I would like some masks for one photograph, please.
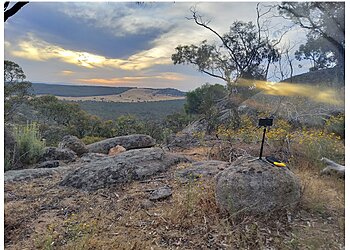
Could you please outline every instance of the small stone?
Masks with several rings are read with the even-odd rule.
[[[126,149],[122,146],[118,145],[114,147],[109,150],[108,156],[114,156],[126,151]]]
[[[145,199],[143,200],[142,200],[140,205],[142,209],[148,209],[154,206],[154,203],[152,201]]]
[[[163,200],[171,196],[172,196],[172,191],[170,187],[166,186],[157,189],[152,192],[150,198],[148,198],[152,201],[158,201]]]

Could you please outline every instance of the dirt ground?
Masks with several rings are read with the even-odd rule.
[[[191,182],[184,182],[174,177],[174,170],[181,168],[185,168],[187,164],[179,164],[166,173],[162,173],[147,180],[134,182],[120,186],[88,193],[76,189],[58,186],[62,176],[43,177],[27,182],[5,183],[5,249],[12,249],[210,249],[342,249],[344,245],[345,212],[344,193],[344,181],[330,177],[321,177],[317,171],[306,166],[293,169],[301,180],[303,187],[302,201],[297,211],[290,213],[279,213],[260,218],[246,217],[233,219],[221,213],[216,205],[213,185],[211,181],[203,179]],[[148,199],[151,191],[166,184],[174,190],[171,198],[153,203]],[[201,148],[178,152],[198,160],[207,160],[209,149]]]

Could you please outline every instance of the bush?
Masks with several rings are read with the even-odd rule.
[[[327,132],[334,133],[339,136],[343,139],[345,138],[345,118],[344,114],[340,114],[336,116],[333,116],[329,119],[327,120],[326,125]]]
[[[32,164],[37,163],[41,155],[42,155],[45,144],[41,139],[39,132],[39,126],[35,123],[24,125],[17,125],[14,130],[14,136],[17,144],[17,148],[16,150],[19,157],[19,161],[24,164]]]
[[[96,136],[86,136],[81,139],[83,143],[84,141],[85,145],[88,145],[96,142],[101,141],[107,138]]]

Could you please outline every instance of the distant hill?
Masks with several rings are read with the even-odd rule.
[[[337,67],[333,67],[335,68],[323,69],[309,72],[294,76],[291,78],[285,79],[285,80],[281,82],[285,82],[300,83],[311,85],[321,85],[331,87],[341,88],[344,87],[344,82],[339,80],[338,78],[339,70]]]
[[[115,95],[119,95],[129,90],[138,89],[134,87],[115,87],[95,86],[73,85],[54,84],[36,83],[32,83],[33,94],[38,95],[42,95],[49,94],[62,97],[83,97],[94,96]],[[145,90],[151,90],[154,95],[162,95],[178,97],[185,97],[185,92],[180,91],[176,89],[171,88],[159,89],[145,88]]]
[[[73,97],[92,96],[107,95],[120,94],[133,88],[129,87],[115,87],[93,86],[71,85],[48,84],[42,83],[32,83],[33,94],[38,95],[42,95],[49,94],[57,96],[69,96]]]

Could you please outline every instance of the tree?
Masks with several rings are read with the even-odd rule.
[[[334,53],[333,53],[329,43],[322,37],[314,38],[309,34],[306,44],[300,45],[299,49],[295,53],[296,59],[300,61],[303,60],[307,60],[311,61],[312,65],[309,70],[312,71],[333,67],[337,64],[337,60]]]
[[[344,81],[345,61],[345,2],[284,2],[278,6],[281,15],[286,18],[289,19],[301,27],[308,30],[308,44],[306,44],[307,48],[302,48],[298,50],[301,51],[301,56],[305,56],[309,58],[310,55],[304,55],[306,53],[312,52],[318,59],[321,52],[327,61],[332,60],[327,57],[332,53],[340,70],[340,76]],[[320,44],[326,41],[328,45],[322,47],[322,51],[317,51]],[[324,57],[319,59],[324,62]],[[310,46],[315,46],[314,48],[310,48]]]
[[[28,99],[31,95],[30,91],[31,87],[31,83],[27,81],[24,81],[26,77],[21,67],[17,64],[11,61],[5,60],[4,63],[4,96],[5,98],[4,109],[5,115],[4,113],[5,122],[11,120],[15,114],[15,112],[18,108],[20,106],[28,101]]]
[[[185,110],[187,114],[204,114],[213,106],[214,106],[217,101],[221,99],[225,96],[227,92],[224,86],[219,84],[211,85],[207,83],[192,91],[189,91],[186,95],[186,97]]]
[[[15,3],[12,7],[8,9],[10,2],[9,3],[8,1],[4,3],[4,22],[6,22],[8,18],[12,16],[18,12],[23,6],[29,3],[28,1],[20,2]]]
[[[66,126],[67,127],[73,123],[73,121],[78,119],[82,111],[78,104],[66,103],[57,99],[55,96],[49,95],[45,95],[47,96],[36,97],[31,100],[31,104],[33,105],[34,109],[38,111],[41,116],[42,120],[44,120],[48,123],[54,123],[58,125]]]
[[[212,133],[218,125],[219,121],[219,108],[217,104],[219,100],[223,100],[226,95],[227,97],[227,90],[224,86],[219,84],[211,85],[207,83],[194,90],[187,93],[186,95],[185,112],[188,114],[200,115],[199,116],[205,119],[206,123],[206,129],[208,133]]]
[[[251,22],[245,23],[246,22],[237,21],[232,24],[228,33],[221,35],[212,28],[208,26],[209,22],[204,22],[198,14],[192,9],[193,19],[197,25],[205,28],[216,35],[220,39],[220,44],[209,44],[205,41],[198,45],[179,45],[176,49],[176,53],[172,55],[173,64],[191,64],[196,66],[198,71],[219,79],[224,80],[227,84],[230,94],[235,90],[234,86],[237,79],[241,77],[251,79],[266,79],[270,65],[277,60],[279,56],[278,52],[274,47],[278,41],[274,43],[262,32],[259,21],[261,16],[258,10],[257,26]]]

